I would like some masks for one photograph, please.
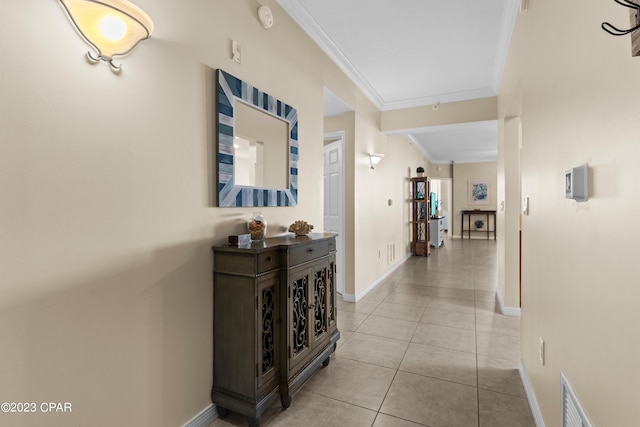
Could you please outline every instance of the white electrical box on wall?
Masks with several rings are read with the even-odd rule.
[[[565,198],[573,199],[580,202],[588,200],[588,168],[587,164],[582,165],[568,170],[565,175]]]

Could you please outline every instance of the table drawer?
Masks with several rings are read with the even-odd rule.
[[[257,255],[257,272],[258,274],[275,269],[279,268],[280,264],[280,250],[271,250],[269,251],[262,252]]]
[[[289,260],[289,267],[294,266],[328,255],[333,242],[333,238],[302,245],[297,245],[290,249]]]

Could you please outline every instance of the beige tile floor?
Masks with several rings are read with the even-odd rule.
[[[396,270],[382,283],[357,303],[338,302],[338,325],[342,335],[329,367],[319,369],[293,398],[291,405],[285,412],[276,403],[260,419],[261,426],[334,426],[403,427],[418,426],[441,427],[522,427],[535,426],[518,372],[519,350],[519,318],[504,316],[496,312],[495,287],[497,282],[496,241],[447,239],[443,248],[432,249],[430,258],[412,257]],[[232,412],[225,420],[217,419],[209,427],[246,426],[246,418]]]

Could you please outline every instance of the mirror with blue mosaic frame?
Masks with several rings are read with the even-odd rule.
[[[217,70],[217,157],[217,201],[219,207],[254,206],[296,206],[298,197],[298,118],[296,109],[222,70]],[[247,162],[243,146],[259,146],[257,151],[264,156],[264,161],[252,166],[250,173],[240,172],[238,168]],[[249,180],[245,175],[285,176],[280,180]],[[281,137],[265,136],[274,132]],[[265,126],[259,123],[274,122]],[[278,170],[268,171],[269,166]],[[268,131],[269,126],[277,132]],[[271,137],[268,143],[262,143]]]

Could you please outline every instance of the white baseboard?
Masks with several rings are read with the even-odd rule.
[[[486,235],[472,235],[470,239],[466,233],[464,237],[462,237],[458,234],[454,235],[450,235],[447,237],[454,239],[471,240],[495,240],[491,238],[489,239],[486,238]],[[493,233],[493,231],[490,232]]]
[[[496,290],[496,301],[499,307],[500,313],[504,315],[516,317],[521,317],[521,308],[513,307],[506,307],[503,302],[502,297],[499,292],[500,291]]]
[[[190,420],[182,426],[184,427],[206,427],[218,418],[218,414],[216,405],[212,403],[212,404],[204,409]]]
[[[545,427],[544,421],[542,417],[540,409],[534,392],[533,387],[530,381],[522,360],[520,360],[519,367],[519,372],[532,413],[536,427]]]
[[[361,292],[355,295],[347,294],[346,293],[342,295],[344,301],[349,302],[356,302],[360,300],[379,285],[383,281],[392,273],[412,256],[411,254],[407,254],[407,255],[394,264],[391,268],[386,271],[377,279]]]
[[[355,295],[347,294],[346,293],[342,295],[343,301],[348,302],[352,302],[352,303],[356,302],[356,297]]]

